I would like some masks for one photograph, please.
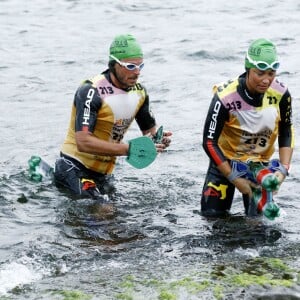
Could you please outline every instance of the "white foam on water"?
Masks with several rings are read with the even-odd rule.
[[[31,259],[27,257],[23,257],[17,261],[10,262],[1,266],[0,271],[0,296],[6,294],[15,287],[19,286],[40,280],[46,273],[50,273],[46,269],[45,271],[44,266],[42,270],[41,267],[36,267]]]
[[[260,256],[260,255],[257,249],[250,249],[252,248],[245,249],[239,248],[233,251],[238,255],[242,257],[249,258],[255,258]]]

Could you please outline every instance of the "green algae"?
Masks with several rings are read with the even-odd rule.
[[[289,280],[272,278],[274,277],[270,274],[260,275],[261,276],[244,273],[240,273],[242,274],[237,274],[230,277],[225,280],[228,283],[234,286],[247,287],[254,285],[267,286],[267,285],[276,286],[290,287],[295,283]]]
[[[131,289],[134,288],[135,282],[134,284],[135,279],[134,276],[130,275],[127,275],[124,279],[120,286],[123,288],[127,289]]]
[[[206,289],[210,286],[210,282],[206,280],[200,281],[195,281],[195,279],[191,278],[183,278],[183,279],[175,281],[169,284],[170,288],[174,289],[175,288],[179,287],[183,287],[189,292],[194,294],[202,291]]]
[[[233,265],[219,267],[221,266],[217,266],[217,269],[214,273],[216,279],[224,284],[224,286],[231,287],[248,287],[256,285],[262,286],[283,287],[291,287],[296,284],[298,271],[295,270],[290,267],[282,260],[278,258],[267,258],[261,257],[256,259],[247,260],[244,265],[240,265],[239,269]]]
[[[65,290],[63,291],[58,291],[51,293],[54,294],[61,295],[63,300],[88,300],[92,299],[92,296],[86,294],[80,291],[75,290],[73,291]]]
[[[215,285],[213,288],[213,294],[214,296],[217,300],[224,299],[224,287],[220,285]]]
[[[116,299],[123,300],[134,300],[133,296],[126,293],[119,293],[121,294],[116,295]]]
[[[247,260],[243,263],[239,262],[236,266],[233,261],[226,264],[217,264],[205,272],[196,272],[178,279],[167,279],[151,278],[141,280],[133,275],[125,276],[119,286],[121,292],[116,295],[116,299],[127,300],[138,300],[141,292],[145,295],[151,295],[151,299],[166,300],[173,300],[182,299],[179,295],[193,295],[194,297],[212,294],[217,300],[225,298],[227,293],[230,293],[238,288],[249,288],[250,286],[275,287],[285,287],[289,288],[299,283],[300,279],[299,271],[292,268],[280,258],[273,258],[261,257]]]
[[[175,294],[171,292],[166,290],[162,290],[159,295],[158,298],[160,300],[177,300],[178,298]]]

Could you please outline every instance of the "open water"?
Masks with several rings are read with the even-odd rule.
[[[236,194],[231,218],[219,220],[208,220],[199,215],[201,190],[208,163],[207,158],[201,147],[203,124],[211,97],[213,84],[235,77],[243,72],[244,53],[252,40],[261,37],[269,38],[277,44],[282,63],[278,75],[289,87],[293,100],[296,137],[299,137],[300,63],[300,3],[295,0],[276,1],[170,0],[133,1],[67,0],[38,1],[0,0],[0,119],[1,123],[0,176],[0,299],[93,299],[158,300],[193,299],[300,299],[300,221],[299,138],[296,142],[291,174],[286,180],[275,199],[281,208],[281,216],[274,221],[248,219],[244,217],[240,195]],[[145,54],[145,66],[141,79],[148,89],[158,124],[163,124],[165,129],[173,131],[173,142],[167,153],[160,154],[151,166],[142,170],[134,169],[121,157],[116,168],[117,192],[113,199],[117,212],[109,217],[99,214],[97,204],[85,199],[76,201],[59,191],[49,182],[35,183],[28,180],[27,161],[33,153],[39,155],[53,165],[66,132],[74,92],[81,81],[107,68],[108,48],[113,36],[121,33],[133,33],[142,44]],[[127,140],[140,134],[134,125],[126,136]]]

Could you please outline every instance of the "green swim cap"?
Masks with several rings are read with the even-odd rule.
[[[249,47],[246,55],[245,62],[245,67],[248,68],[255,68],[265,71],[263,70],[271,69],[276,70],[278,69],[280,64],[278,60],[276,48],[274,44],[270,41],[262,38],[263,39],[258,39],[252,42]]]
[[[120,60],[128,58],[143,58],[143,53],[141,48],[139,44],[134,37],[130,34],[127,34],[123,35],[117,35],[114,39],[110,46],[109,53],[109,55],[113,55],[115,57]],[[114,60],[112,57],[108,57],[110,61]]]

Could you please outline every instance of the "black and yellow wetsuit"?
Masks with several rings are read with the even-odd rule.
[[[84,195],[92,190],[88,188],[91,187],[95,181],[98,188],[102,188],[104,180],[113,172],[116,161],[116,157],[108,156],[95,155],[78,151],[75,138],[75,132],[80,131],[88,131],[100,139],[114,143],[120,143],[129,127],[131,123],[135,120],[142,131],[147,130],[155,126],[155,120],[149,108],[149,98],[145,88],[139,82],[133,87],[126,90],[120,89],[114,86],[110,80],[109,71],[107,70],[91,79],[84,81],[75,94],[68,131],[61,149],[61,158],[56,161],[55,176],[56,183],[60,186],[64,186],[70,189],[76,194]]]
[[[253,96],[249,92],[246,87],[246,72],[239,77],[224,84],[219,85],[214,88],[215,93],[211,103],[205,123],[203,135],[203,147],[210,159],[210,163],[204,185],[202,194],[201,205],[202,212],[221,212],[227,211],[231,208],[234,192],[234,185],[225,178],[216,167],[226,160],[253,161],[268,162],[273,154],[275,149],[274,146],[277,139],[279,147],[293,147],[294,139],[293,128],[291,119],[292,115],[291,97],[287,87],[276,79],[272,83],[265,93]]]

